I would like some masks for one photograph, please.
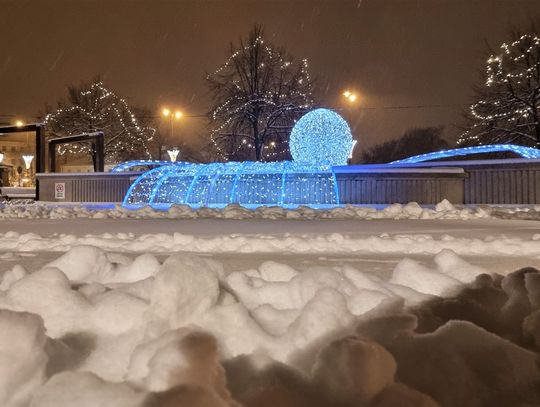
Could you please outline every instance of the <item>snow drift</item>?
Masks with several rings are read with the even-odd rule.
[[[272,406],[279,405],[312,406],[344,405],[387,406],[443,406],[530,405],[540,402],[540,372],[536,361],[540,350],[540,272],[531,268],[519,270],[505,277],[489,275],[487,270],[469,264],[448,249],[437,254],[429,266],[405,258],[397,267],[387,281],[348,266],[313,267],[300,271],[282,263],[264,262],[256,269],[225,273],[219,261],[187,254],[174,254],[161,263],[148,253],[134,259],[89,246],[77,246],[38,270],[27,271],[17,266],[0,276],[0,405],[41,407],[86,406]]]
[[[187,205],[174,205],[166,211],[146,207],[135,210],[127,209],[119,205],[109,204],[74,204],[42,203],[19,205],[15,204],[0,206],[0,219],[24,218],[29,219],[47,218],[54,219],[84,218],[105,219],[131,218],[138,219],[151,219],[155,218],[174,219],[210,218],[227,219],[461,219],[488,218],[497,211],[490,207],[460,207],[452,205],[449,201],[443,200],[432,209],[420,206],[415,201],[405,205],[397,204],[377,207],[345,205],[328,209],[314,208],[303,206],[293,209],[289,209],[277,206],[263,206],[251,209],[235,204],[228,205],[224,208],[193,208]],[[540,206],[520,209],[520,213],[526,212],[530,214],[540,212]],[[509,216],[519,210],[507,209],[503,211],[503,216]]]

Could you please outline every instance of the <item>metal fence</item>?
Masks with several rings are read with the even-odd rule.
[[[540,204],[540,160],[517,159],[511,160],[455,161],[410,164],[390,169],[386,166],[352,166],[334,167],[341,204],[383,204],[417,202],[421,204],[435,204],[445,199],[457,204]],[[128,188],[141,172],[95,173],[73,174],[67,173],[37,174],[41,201],[89,202],[122,202]],[[64,184],[63,198],[59,198],[56,189],[58,184]]]
[[[39,201],[76,202],[113,202],[117,203],[122,202],[126,193],[130,186],[140,173],[110,173],[52,173],[38,174],[37,177],[40,192]]]
[[[463,198],[463,190],[464,172],[457,171],[452,173],[418,173],[414,174],[408,173],[400,174],[396,173],[392,174],[379,173],[365,174],[337,174],[338,187],[341,204],[383,204],[417,202],[424,204],[435,204],[445,199],[455,202],[461,202]]]
[[[471,168],[466,170],[468,176],[465,180],[464,187],[464,203],[469,204],[477,203],[494,204],[540,204],[540,165],[536,168]]]

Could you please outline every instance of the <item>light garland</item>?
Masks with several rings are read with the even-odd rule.
[[[300,205],[331,206],[340,204],[335,176],[330,165],[314,165],[285,161],[268,163],[252,162],[235,162],[202,164],[184,163],[163,166],[149,171],[140,176],[131,186],[122,204],[129,208],[148,206],[164,210],[175,204],[182,204],[194,207],[221,207],[235,203],[246,207],[269,206],[295,207]]]
[[[458,144],[481,144],[485,142],[519,142],[523,144],[540,146],[540,134],[538,125],[540,104],[540,36],[526,34],[510,44],[503,43],[500,48],[502,52],[498,55],[491,55],[487,60],[485,97],[470,106],[470,116],[476,122],[458,139]]]
[[[155,128],[141,126],[136,117],[129,108],[125,100],[120,98],[111,91],[105,88],[102,82],[91,84],[88,90],[81,91],[78,95],[79,103],[68,107],[60,107],[56,112],[48,114],[44,121],[48,128],[54,132],[55,136],[68,136],[95,131],[104,131],[105,154],[107,162],[114,162],[127,153],[132,154],[140,152],[146,157],[151,158],[151,154],[148,147],[148,142],[152,140],[155,133]],[[59,146],[59,154],[72,153],[76,154],[91,152],[88,144],[77,143]]]
[[[224,85],[224,93],[233,95],[221,104],[213,108],[210,114],[211,121],[222,122],[211,131],[211,140],[220,158],[226,161],[242,155],[252,157],[258,143],[262,160],[273,160],[287,155],[288,149],[287,136],[295,120],[313,106],[311,83],[307,60],[303,59],[300,65],[296,66],[284,58],[283,54],[266,45],[261,37],[257,37],[252,44],[246,45],[236,50],[223,65],[206,78],[212,82]],[[244,78],[240,80],[235,76],[238,63],[242,65],[242,59],[256,47],[261,51],[259,55],[258,74],[272,78],[268,83],[260,84],[263,88],[257,91],[247,89],[252,77]],[[261,130],[258,139],[254,138],[252,131],[254,119]]]
[[[177,163],[153,169],[143,174],[131,185],[122,204],[127,207],[137,207],[148,206],[165,209],[175,204],[182,204],[194,207],[223,207],[229,204],[238,204],[249,207],[264,205],[269,206],[295,207],[300,205],[329,206],[340,204],[336,178],[331,166],[346,163],[353,144],[349,127],[343,118],[333,111],[326,109],[317,109],[303,116],[294,127],[291,137],[291,145],[295,161],[263,162],[250,161],[200,164],[190,163]],[[118,169],[130,167],[126,164]]]
[[[353,148],[353,141],[350,129],[346,121],[338,114],[332,110],[319,108],[312,111],[306,114],[297,122],[292,130],[290,138],[290,147],[292,156],[295,161],[314,164],[325,163],[332,165],[345,165]]]
[[[502,152],[512,152],[517,154],[524,158],[533,159],[540,159],[540,149],[509,144],[501,144],[499,145],[485,145],[446,150],[424,154],[414,156],[404,159],[391,162],[390,164],[398,164],[417,163],[458,156],[462,156],[485,153]]]
[[[125,162],[116,165],[112,168],[111,168],[110,172],[120,172],[131,171],[135,170],[139,168],[153,168],[165,165],[170,165],[171,163],[170,161],[160,160],[133,160]]]

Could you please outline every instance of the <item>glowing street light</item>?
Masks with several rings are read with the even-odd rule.
[[[32,160],[33,162],[34,156],[32,155],[22,155],[22,157],[25,163],[26,170],[29,170],[31,166]]]
[[[174,135],[174,120],[178,120],[182,118],[183,117],[183,113],[179,110],[175,110],[174,112],[170,109],[166,107],[162,109],[162,116],[165,118],[169,118],[170,122],[170,137],[172,138]]]
[[[17,120],[15,124],[16,124],[17,127],[22,127],[24,124],[24,122],[20,120]]]
[[[167,150],[167,152],[169,156],[171,162],[176,162],[178,156],[180,152],[179,149],[177,149],[176,147],[171,150]]]
[[[342,94],[349,102],[353,103],[358,99],[358,95],[355,93],[349,90],[345,90]]]
[[[182,111],[169,109],[168,107],[164,107],[161,112],[162,116],[170,121],[169,135],[169,139],[174,139],[174,120],[180,120],[183,116]],[[180,151],[175,147],[167,152],[170,158],[171,162],[175,162]],[[160,159],[163,149],[163,145],[160,149]]]

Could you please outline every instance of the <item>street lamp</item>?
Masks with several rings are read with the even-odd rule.
[[[29,170],[31,166],[32,160],[33,162],[34,156],[32,155],[22,155],[22,157],[25,163],[26,170]]]
[[[170,121],[170,137],[172,138],[174,135],[174,120],[178,120],[182,118],[183,117],[183,113],[179,110],[175,110],[174,112],[167,108],[163,108],[162,111],[162,115],[164,118],[168,118]]]
[[[349,90],[345,90],[342,94],[348,102],[353,103],[357,100],[358,96],[357,94]]]
[[[17,120],[15,124],[16,124],[17,127],[22,127],[24,125],[23,121],[19,120]]]
[[[161,113],[164,118],[169,119],[170,123],[169,136],[169,141],[174,138],[174,121],[179,120],[183,117],[183,113],[179,110],[175,110],[174,112],[168,107],[163,108]],[[174,148],[171,150],[166,150],[172,162],[175,162],[179,152],[178,148]],[[161,146],[159,154],[161,160],[161,154],[163,150],[163,146]]]
[[[171,162],[176,162],[176,160],[180,151],[179,149],[175,147],[171,150],[167,150],[167,152],[169,156]]]

